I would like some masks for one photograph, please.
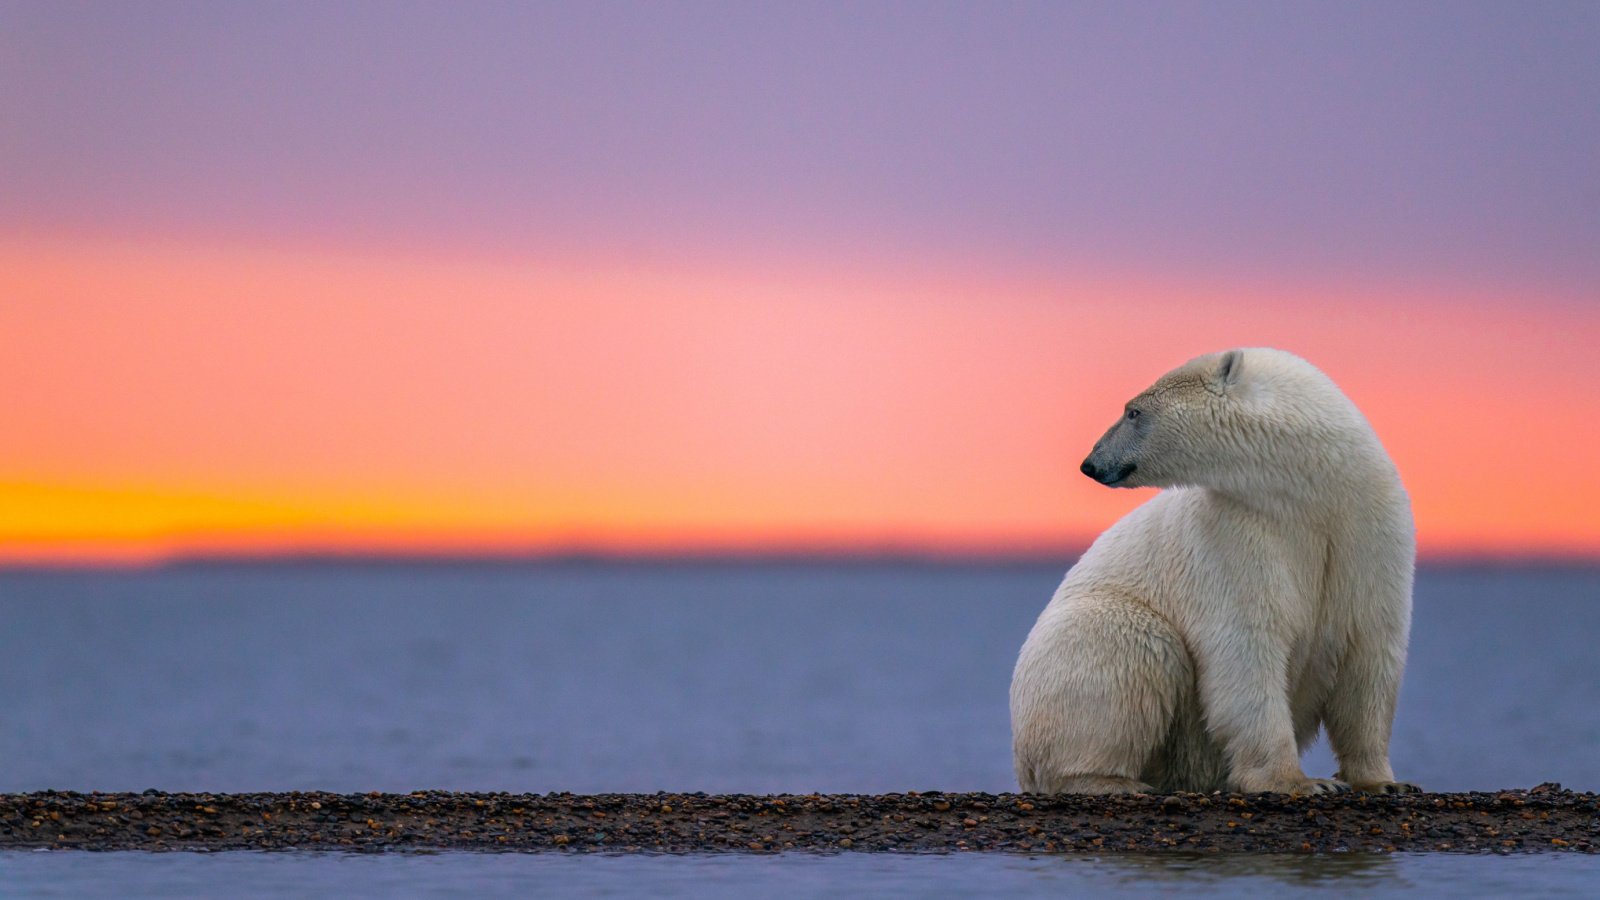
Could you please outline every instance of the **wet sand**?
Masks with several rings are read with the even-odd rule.
[[[359,851],[416,850],[495,850],[575,852],[1003,852],[1334,852],[1339,851],[1600,852],[1600,796],[1545,785],[1526,791],[1395,796],[1346,795],[1294,798],[1282,795],[1189,794],[1119,797],[914,793],[881,795],[477,794],[439,792],[346,794],[308,792],[233,794],[47,792],[0,795],[0,848],[171,851],[313,849]]]

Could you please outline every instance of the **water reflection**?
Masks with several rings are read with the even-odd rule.
[[[1177,884],[1190,888],[1202,884],[1237,883],[1241,880],[1267,881],[1300,887],[1337,884],[1341,890],[1357,890],[1380,886],[1393,886],[1404,879],[1400,862],[1393,855],[1373,853],[1304,854],[1186,853],[1127,853],[1095,856],[1064,855],[1059,858],[1062,866],[1093,869],[1098,877],[1123,886]]]

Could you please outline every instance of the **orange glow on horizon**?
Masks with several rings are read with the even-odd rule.
[[[1420,290],[1194,285],[1127,276],[1004,278],[975,273],[831,272],[808,267],[700,270],[369,256],[181,244],[0,239],[0,379],[7,387],[0,461],[0,562],[144,561],[191,552],[511,552],[571,548],[624,550],[904,547],[998,549],[1077,545],[1150,494],[1095,487],[1075,472],[1076,463],[1130,395],[1185,358],[1234,345],[1276,345],[1299,352],[1329,372],[1362,407],[1397,460],[1414,500],[1424,553],[1600,554],[1600,480],[1591,463],[1600,432],[1591,386],[1600,378],[1600,312],[1538,296],[1467,299]]]

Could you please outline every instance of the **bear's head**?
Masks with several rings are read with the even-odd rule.
[[[1325,375],[1297,356],[1280,350],[1256,348],[1231,350],[1199,357],[1166,374],[1127,403],[1120,418],[1098,441],[1080,467],[1083,474],[1112,487],[1204,486],[1233,491],[1297,491],[1309,480],[1339,468],[1341,459],[1365,455],[1352,450],[1371,434],[1359,412]]]

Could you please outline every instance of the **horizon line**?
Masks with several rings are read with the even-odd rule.
[[[1021,547],[942,547],[882,545],[858,547],[688,547],[666,548],[572,547],[509,549],[425,549],[323,548],[205,551],[180,551],[143,558],[92,557],[62,558],[0,558],[0,572],[80,571],[137,572],[216,568],[283,567],[387,567],[428,566],[545,567],[627,565],[863,565],[994,566],[1073,565],[1088,548],[1089,542]],[[1600,567],[1600,553],[1590,552],[1474,549],[1426,550],[1417,555],[1418,567]]]

